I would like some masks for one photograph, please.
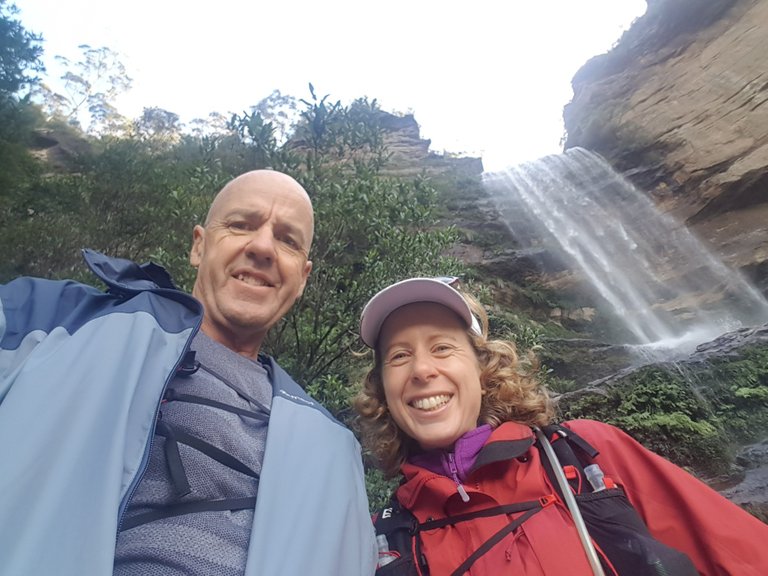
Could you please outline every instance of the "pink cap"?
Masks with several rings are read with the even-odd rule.
[[[455,312],[465,323],[467,327],[471,327],[478,334],[482,333],[479,323],[472,313],[467,302],[461,294],[449,285],[456,278],[411,278],[391,285],[380,291],[370,299],[362,311],[360,323],[360,336],[364,343],[371,348],[375,347],[382,326],[390,314],[400,307],[417,302],[428,302],[440,304]]]

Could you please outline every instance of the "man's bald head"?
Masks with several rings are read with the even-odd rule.
[[[205,220],[204,227],[209,224],[219,207],[224,204],[228,196],[234,193],[241,193],[296,194],[304,199],[309,207],[311,229],[310,244],[314,233],[314,220],[311,199],[305,190],[295,179],[288,175],[274,170],[261,169],[247,172],[235,178],[226,184],[217,194],[211,204]]]

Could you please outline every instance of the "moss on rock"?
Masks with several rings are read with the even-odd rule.
[[[560,400],[560,411],[565,419],[592,418],[616,425],[629,433],[649,448],[682,466],[691,468],[698,474],[711,477],[727,472],[734,460],[732,446],[762,437],[768,428],[768,345],[744,348],[738,353],[685,366],[668,364],[645,367],[599,386],[563,395]]]

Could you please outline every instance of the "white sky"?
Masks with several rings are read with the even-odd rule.
[[[432,138],[432,150],[481,155],[487,171],[561,151],[562,107],[571,99],[570,79],[588,58],[607,51],[635,18],[645,13],[646,0],[386,0],[374,3],[367,0],[217,0],[210,2],[171,0],[13,0],[21,11],[19,17],[26,29],[43,35],[47,64],[57,53],[78,61],[80,44],[106,46],[119,53],[134,86],[118,103],[122,114],[137,117],[144,107],[157,106],[180,115],[183,122],[206,117],[209,112],[243,112],[275,90],[307,99],[309,82],[314,83],[317,93],[347,102],[358,96],[376,97],[385,111],[414,112],[424,138]]]

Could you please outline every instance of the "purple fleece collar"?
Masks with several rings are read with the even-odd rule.
[[[455,442],[452,453],[457,470],[459,481],[464,482],[472,469],[478,454],[492,433],[491,425],[485,424],[467,432]],[[454,477],[450,465],[450,456],[451,450],[441,449],[436,449],[412,455],[408,460],[409,463],[448,477]]]

